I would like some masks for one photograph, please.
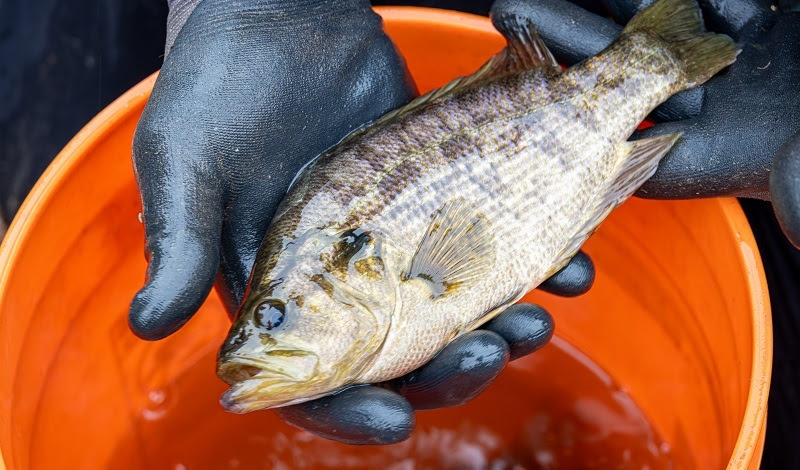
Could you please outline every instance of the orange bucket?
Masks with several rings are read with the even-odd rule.
[[[199,314],[174,336],[155,344],[138,340],[127,328],[127,307],[144,278],[143,229],[137,218],[140,208],[130,160],[131,138],[154,81],[152,76],[122,96],[87,125],[58,156],[25,201],[0,251],[0,469],[70,468],[235,468],[388,466],[391,462],[460,468],[514,462],[529,468],[653,460],[652,468],[757,468],[762,453],[772,354],[770,312],[764,276],[755,241],[735,199],[674,202],[632,200],[616,211],[584,247],[597,263],[597,282],[588,295],[568,300],[536,292],[527,298],[546,305],[557,321],[557,337],[539,353],[513,363],[483,395],[464,407],[419,413],[415,435],[404,443],[383,447],[355,447],[325,441],[283,424],[269,411],[240,416],[224,413],[216,401],[225,387],[214,375],[214,355],[230,324],[215,293],[211,295]],[[485,17],[419,8],[381,8],[387,29],[403,53],[422,92],[474,70],[505,43]]]

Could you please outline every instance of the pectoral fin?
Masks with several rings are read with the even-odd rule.
[[[467,288],[486,275],[494,264],[493,236],[489,222],[472,206],[461,198],[447,203],[436,212],[411,262],[410,266],[403,276],[405,280],[421,280],[429,284],[433,298],[440,298],[451,294],[457,290]]]

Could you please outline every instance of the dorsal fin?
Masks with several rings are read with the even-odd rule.
[[[561,69],[551,52],[541,39],[530,21],[516,16],[511,16],[500,19],[493,19],[496,28],[506,37],[508,54],[508,69],[510,73],[539,68],[551,68],[556,71],[560,71]]]
[[[441,88],[435,89],[388,113],[374,121],[358,128],[343,138],[334,148],[343,145],[357,137],[382,127],[387,123],[398,117],[422,108],[478,84],[531,69],[546,68],[561,72],[560,67],[547,47],[538,36],[532,23],[516,18],[501,21],[498,28],[507,41],[507,46],[491,58],[474,73],[453,80]]]
[[[427,106],[478,83],[487,81],[498,76],[498,71],[506,68],[507,60],[507,49],[503,50],[494,56],[475,72],[469,75],[457,78],[440,88],[435,89],[414,99],[408,103],[385,114],[379,118],[356,129],[341,140],[334,148],[343,145],[357,137],[382,127],[396,118]]]

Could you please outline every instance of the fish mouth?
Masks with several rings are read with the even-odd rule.
[[[217,376],[231,386],[222,396],[220,401],[223,408],[230,412],[241,413],[287,405],[298,401],[297,395],[315,377],[319,360],[317,355],[311,352],[294,350],[280,350],[266,352],[263,357],[255,358],[242,355],[227,355],[220,358],[217,368]]]

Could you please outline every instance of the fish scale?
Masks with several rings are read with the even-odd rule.
[[[530,26],[512,18],[503,28],[511,32],[507,47],[475,73],[432,92],[351,135],[306,168],[291,187],[259,251],[247,295],[218,359],[218,374],[232,385],[221,401],[228,410],[243,412],[306,401],[354,384],[382,382],[421,367],[453,339],[481,325],[564,266],[608,214],[644,183],[679,136],[661,136],[632,143],[625,141],[643,119],[672,94],[702,82],[734,60],[739,51],[728,37],[703,32],[698,6],[693,0],[659,0],[634,18],[615,42],[595,57],[562,72]],[[285,319],[275,331],[253,326],[254,311],[273,305]],[[250,331],[259,331],[259,343],[248,337]],[[264,366],[251,377],[253,362]]]

